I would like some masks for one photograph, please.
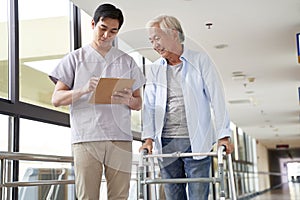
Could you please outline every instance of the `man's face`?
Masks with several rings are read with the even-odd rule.
[[[111,45],[119,30],[119,22],[117,19],[105,18],[100,18],[100,19],[96,25],[93,19],[92,22],[92,27],[94,30],[94,42],[99,46],[106,46]]]
[[[175,38],[174,37],[174,31],[172,30],[163,31],[158,25],[152,26],[154,27],[149,28],[149,41],[151,42],[153,49],[159,53],[162,57],[166,57],[172,52],[174,45],[176,42]]]

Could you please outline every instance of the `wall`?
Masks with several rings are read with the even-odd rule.
[[[258,185],[259,191],[262,191],[270,188],[270,180],[269,175],[262,173],[263,172],[269,172],[268,152],[267,148],[262,144],[257,141],[256,147],[257,155],[257,169],[259,174],[258,179]]]

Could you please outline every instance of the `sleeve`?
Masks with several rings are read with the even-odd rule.
[[[144,92],[143,104],[142,117],[143,124],[142,127],[142,140],[149,138],[154,139],[155,135],[155,104],[156,100],[155,89],[156,89],[155,82],[155,77],[152,68],[149,73],[149,76],[147,76],[147,81]]]
[[[68,86],[71,90],[73,87],[75,74],[75,70],[76,64],[74,57],[73,58],[72,54],[69,54],[62,58],[62,59],[59,63],[49,75],[49,77],[56,85],[56,83],[58,80],[62,82]]]
[[[226,137],[231,137],[232,132],[230,128],[230,120],[226,105],[225,95],[222,81],[220,76],[215,65],[208,55],[205,54],[204,58],[202,61],[201,65],[204,66],[204,71],[203,76],[205,84],[204,89],[205,87],[205,92],[207,95],[210,101],[212,110],[213,118],[215,123],[216,135],[217,139],[220,139]]]

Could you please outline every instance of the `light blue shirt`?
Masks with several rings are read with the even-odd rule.
[[[214,143],[219,139],[226,137],[231,137],[230,121],[226,106],[223,86],[215,65],[206,53],[185,49],[179,60],[183,61],[182,76],[182,88],[184,99],[189,136],[191,144],[192,153],[205,153],[210,152]],[[148,81],[146,85],[144,94],[142,139],[152,138],[155,141],[154,152],[160,154],[162,153],[161,137],[165,119],[167,96],[167,61],[163,58],[161,58],[153,64],[147,77]],[[203,157],[197,157],[194,159],[202,159]]]

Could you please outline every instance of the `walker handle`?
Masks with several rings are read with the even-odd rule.
[[[227,149],[226,145],[222,144],[224,145],[220,145],[224,147],[223,151],[226,152],[226,148]]]
[[[147,155],[149,152],[150,151],[146,148],[143,148],[142,153],[143,155]]]

